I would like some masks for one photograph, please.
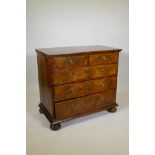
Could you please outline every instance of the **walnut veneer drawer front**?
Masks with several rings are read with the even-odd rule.
[[[56,84],[62,84],[74,82],[84,80],[88,80],[98,78],[109,76],[116,75],[117,71],[117,64],[110,64],[106,65],[102,65],[89,67],[85,67],[72,69],[56,70],[53,71],[53,74],[51,74],[51,79],[53,79],[53,83]]]
[[[83,97],[69,100],[56,103],[55,105],[56,117],[58,119],[66,119],[75,115],[76,115],[87,112],[91,111],[95,109],[99,109],[115,103],[116,93],[115,91],[109,91],[111,92],[106,92],[100,93],[93,95]]]
[[[87,67],[84,67],[80,68],[71,69],[57,70],[53,70],[53,76],[51,73],[51,75],[53,78],[53,83],[56,84],[62,84],[69,83],[77,81],[89,79],[89,72],[88,74],[89,68]]]
[[[59,56],[53,57],[52,61],[53,63],[53,68],[56,69],[68,68],[75,67],[79,67],[86,66],[88,62],[88,56],[86,55],[80,55],[76,56]]]
[[[97,65],[110,63],[114,63],[118,61],[118,53],[108,53],[104,54],[93,54],[89,56],[89,64],[92,65]]]
[[[102,92],[100,91],[112,90],[116,88],[116,77],[108,77],[110,78],[105,78],[92,80],[81,82],[74,83],[63,85],[54,86],[54,101],[59,101],[69,99],[86,95],[89,95],[95,93]]]
[[[104,46],[79,46],[77,47],[66,47],[52,48],[36,49],[37,54],[38,72],[39,85],[40,95],[40,99],[39,110],[41,114],[44,114],[50,123],[50,128],[53,130],[57,130],[61,127],[60,123],[68,120],[77,118],[82,116],[101,111],[106,110],[109,112],[113,112],[117,111],[116,106],[117,76],[118,70],[118,61],[120,49],[113,48]]]

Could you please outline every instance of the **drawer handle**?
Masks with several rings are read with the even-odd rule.
[[[69,73],[68,73],[70,80],[74,78],[75,77],[77,76],[73,73],[71,72]]]
[[[101,59],[103,61],[109,60],[110,59],[106,56],[102,56]]]
[[[76,110],[76,105],[71,105],[72,110]]]
[[[69,58],[68,60],[70,64],[74,64],[74,62],[72,58]]]
[[[102,56],[101,59],[102,60],[104,61],[108,59],[104,56]]]
[[[69,91],[71,92],[69,93],[74,93],[75,91],[74,87],[73,89],[72,87]]]
[[[101,85],[103,86],[101,87],[105,87],[104,81]]]
[[[102,104],[105,100],[102,96],[100,99],[100,100]]]
[[[66,63],[69,64],[73,65],[74,64],[75,64],[77,60],[75,58],[69,57],[71,58],[66,59]]]
[[[107,72],[106,71],[106,69],[102,68],[101,71],[103,73]]]
[[[90,71],[88,67],[85,69],[87,73],[88,72]]]

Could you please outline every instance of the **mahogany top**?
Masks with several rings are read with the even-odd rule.
[[[47,55],[57,55],[72,54],[88,53],[95,52],[119,52],[123,49],[114,48],[105,46],[98,45],[94,45],[96,46],[78,46],[62,47],[46,48],[35,49],[36,52],[39,52],[43,53]]]

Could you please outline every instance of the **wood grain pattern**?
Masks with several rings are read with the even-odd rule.
[[[39,105],[39,109],[40,107],[39,112],[40,110],[43,111],[43,113],[51,124],[58,124],[62,122],[68,121],[74,119],[84,116],[98,112],[106,110],[109,112],[109,110],[114,109],[112,108],[117,108],[115,107],[119,105],[116,103],[102,107],[102,108],[93,109],[92,111],[89,111],[82,113],[72,116],[69,117],[64,119],[57,119],[50,114],[49,112],[41,102]]]
[[[60,84],[70,83],[80,81],[86,80],[90,78],[89,75],[89,67],[83,67],[79,68],[71,69],[57,70],[53,70],[53,76],[50,77],[53,78],[53,84],[57,85]]]
[[[53,70],[53,76],[51,73],[51,79],[53,79],[53,84],[57,85],[59,84],[63,84],[75,82],[81,81],[94,79],[109,76],[116,75],[117,71],[117,64],[110,64],[108,65],[104,65],[88,67],[84,67],[72,69]]]
[[[49,73],[48,70],[48,63],[47,65],[48,61],[46,55],[45,55],[41,53],[37,53],[38,70],[38,76],[39,84],[40,98],[40,102],[42,102],[47,109],[48,109],[50,114],[53,115],[54,115],[54,104],[52,100],[53,99],[52,94],[53,94],[53,90],[51,88],[50,84],[51,79],[49,78],[49,74],[52,74],[52,72]]]
[[[115,104],[116,92],[114,91],[108,91],[110,92],[105,92],[93,95],[83,97],[69,100],[56,103],[55,108],[56,115],[56,119],[65,119],[81,113],[84,113],[90,111],[94,111],[92,110],[97,109],[105,107],[109,105]]]
[[[91,54],[89,57],[89,64],[92,65],[98,65],[110,63],[116,63],[118,60],[118,54],[120,53],[110,53],[102,54],[104,53],[100,54]]]
[[[89,95],[95,93],[97,93],[103,91],[112,90],[116,88],[116,77],[114,76],[115,77],[104,78],[92,80],[80,82],[68,84],[62,85],[54,86],[54,101],[59,101],[74,98],[82,96]]]
[[[104,77],[115,75],[117,74],[117,68],[118,64],[116,62],[115,64],[101,65],[89,67],[90,69],[89,75],[90,79],[92,79]]]
[[[85,66],[88,64],[88,56],[86,55],[80,55],[78,56],[61,56],[53,57],[53,69],[57,69],[68,68],[80,67]]]

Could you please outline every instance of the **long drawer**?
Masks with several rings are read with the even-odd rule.
[[[89,95],[95,93],[101,92],[103,91],[116,89],[116,76],[113,76],[113,77],[97,79],[93,80],[86,81],[74,83],[69,84],[61,85],[54,86],[54,101],[59,101],[74,98],[82,96]]]
[[[117,63],[114,64],[102,65],[97,66],[85,67],[71,69],[57,70],[53,70],[53,77],[51,79],[53,78],[53,84],[62,84],[75,82],[80,81],[94,79],[109,76],[116,75],[117,73]],[[51,75],[52,77],[52,74]]]
[[[66,119],[78,114],[87,112],[92,111],[96,109],[104,108],[105,107],[109,105],[115,104],[116,94],[116,92],[114,91],[110,91],[108,92],[104,92],[93,95],[83,97],[69,100],[56,103],[55,105],[56,119]]]

